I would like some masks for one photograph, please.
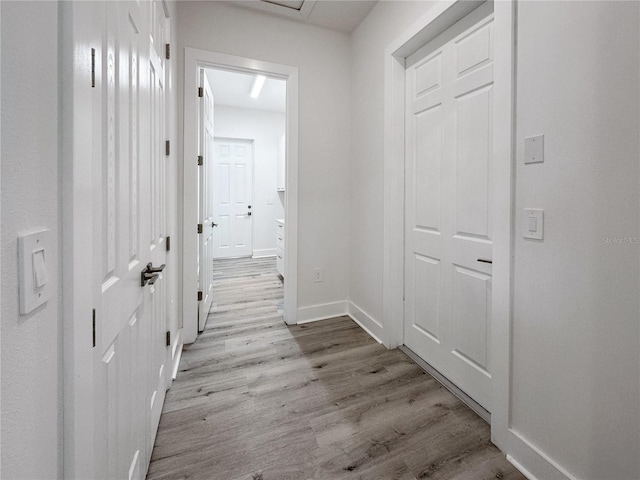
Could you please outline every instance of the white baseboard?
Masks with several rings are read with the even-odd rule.
[[[352,302],[349,302],[348,311],[348,315],[375,340],[379,343],[383,345],[381,338],[383,335],[383,328],[381,324],[370,315]]]
[[[174,341],[174,347],[172,353],[173,364],[171,365],[172,379],[174,380],[176,379],[183,349],[183,341],[182,336],[183,330],[181,327],[178,332]]]
[[[507,460],[511,463],[524,475],[530,480],[577,480],[577,478],[569,472],[532,442],[525,437],[519,432],[512,428],[509,431],[508,447],[505,449],[507,454]]]
[[[259,249],[253,250],[252,258],[259,258],[276,256],[277,252],[277,248],[273,248],[269,249]]]
[[[348,302],[346,301],[341,301],[298,308],[297,313],[297,324],[305,323],[322,320],[347,315],[348,309]]]
[[[510,455],[506,455],[506,459],[521,473],[529,480],[539,480],[534,476]]]

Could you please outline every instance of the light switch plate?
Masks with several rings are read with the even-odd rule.
[[[539,163],[544,163],[544,135],[538,135],[536,136],[526,137],[524,141],[524,164]]]
[[[542,240],[544,233],[544,211],[540,209],[524,209],[523,213],[522,234],[524,238]]]
[[[20,236],[18,242],[19,284],[20,306],[20,314],[25,315],[46,302],[49,298],[51,289],[50,284],[47,279],[52,275],[46,271],[52,268],[51,256],[53,252],[51,244],[51,230],[43,230],[31,234]],[[40,283],[44,283],[41,287],[37,287],[36,280],[36,268]]]

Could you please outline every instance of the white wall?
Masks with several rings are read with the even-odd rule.
[[[513,341],[513,429],[573,477],[596,479],[640,479],[639,456],[640,446],[639,263],[640,210],[639,167],[640,149],[638,144],[640,88],[638,48],[639,3],[598,2],[525,2],[518,2],[518,62],[516,203]],[[350,300],[379,322],[382,317],[382,291],[383,85],[383,52],[385,47],[430,7],[426,2],[380,2],[352,35],[352,115]],[[525,208],[545,208],[545,241],[525,241],[520,234],[520,212]],[[522,161],[523,136],[545,133],[546,164],[523,166]],[[516,457],[532,473],[541,472],[541,464]],[[633,244],[604,244],[604,236],[613,240],[631,236]]]
[[[298,308],[337,302],[344,303],[348,296],[349,203],[350,123],[350,72],[349,37],[344,34],[216,2],[178,2],[179,50],[180,62],[186,46],[257,59],[264,61],[295,66],[299,69],[299,211]],[[324,283],[313,283],[313,270],[316,266],[324,268]]]
[[[2,478],[61,478],[62,431],[61,424],[62,379],[61,358],[61,327],[59,277],[60,204],[58,150],[59,145],[58,126],[58,4],[50,2],[4,2],[0,3],[2,23],[1,57],[2,177],[1,191],[2,203],[2,274],[1,371]],[[46,304],[27,315],[19,315],[18,291],[17,236],[43,228],[51,228],[53,241],[47,256],[49,285],[53,294]]]
[[[352,35],[351,42],[352,69],[351,74],[352,96],[351,102],[352,114],[352,140],[350,206],[351,227],[350,238],[350,300],[357,308],[354,312],[362,323],[380,338],[383,332],[375,323],[382,323],[383,243],[383,209],[384,99],[384,49],[429,9],[434,2],[407,1],[379,2]]]
[[[253,213],[253,256],[276,255],[275,218],[284,218],[283,194],[276,191],[278,141],[285,131],[285,117],[284,113],[273,112],[216,105],[214,111],[214,131],[216,137],[254,140],[254,189],[252,209]]]
[[[518,8],[517,119],[516,218],[513,337],[513,428],[578,478],[640,479],[639,315],[639,202],[639,74],[638,49],[639,4],[611,2],[520,2]],[[522,239],[520,217],[523,208],[545,209],[545,239],[541,242]],[[545,133],[545,164],[523,165],[523,137]],[[636,237],[634,244],[615,243],[626,237]]]

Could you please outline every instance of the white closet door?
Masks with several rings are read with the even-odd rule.
[[[492,223],[490,207],[492,192],[493,27],[491,11],[482,6],[407,59],[406,84],[406,185],[405,309],[404,343],[437,370],[486,409],[491,411],[491,354],[490,347],[491,291]]]

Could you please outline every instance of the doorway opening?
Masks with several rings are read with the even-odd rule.
[[[186,48],[185,53],[183,236],[184,257],[183,268],[183,306],[185,343],[192,343],[204,328],[211,307],[217,308],[213,286],[215,264],[228,266],[237,258],[240,265],[248,259],[266,259],[284,286],[284,298],[277,307],[287,324],[296,324],[297,300],[296,286],[297,232],[297,68],[212,52]],[[188,162],[189,158],[197,158],[197,162]],[[198,228],[191,230],[192,221]]]
[[[214,290],[216,268],[226,271],[236,266],[242,271],[247,259],[272,258],[262,263],[279,274],[280,281],[284,281],[284,233],[285,193],[284,174],[286,167],[286,81],[280,78],[216,68],[203,68],[201,72],[200,122],[199,129],[201,164],[198,170],[199,222],[204,226],[199,241],[199,291],[204,292],[199,311],[199,332],[204,330],[209,312],[216,311],[218,304]],[[284,312],[283,298],[279,298],[278,312]]]

